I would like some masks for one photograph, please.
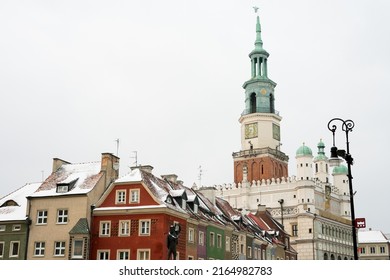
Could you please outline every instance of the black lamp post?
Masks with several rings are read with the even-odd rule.
[[[351,120],[344,120],[340,118],[335,118],[330,120],[328,124],[328,129],[332,132],[333,136],[333,145],[331,149],[331,156],[329,160],[329,166],[338,166],[342,160],[338,157],[340,156],[346,161],[348,169],[348,173],[349,191],[350,199],[351,215],[352,229],[353,243],[354,259],[358,261],[358,254],[357,241],[355,220],[354,203],[354,194],[352,184],[351,164],[353,166],[353,159],[350,153],[349,148],[349,132],[351,132],[354,127],[354,122]],[[346,136],[346,150],[340,150],[336,147],[335,142],[335,133],[337,126],[331,123],[337,122],[337,121],[342,123],[341,128],[345,132]]]

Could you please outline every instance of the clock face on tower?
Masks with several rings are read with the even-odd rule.
[[[258,136],[258,130],[257,123],[250,123],[245,125],[245,139],[247,139],[254,138]]]
[[[280,126],[276,124],[274,124],[272,125],[273,129],[273,138],[276,140],[280,141]]]

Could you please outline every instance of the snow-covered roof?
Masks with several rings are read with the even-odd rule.
[[[390,239],[389,241],[384,234],[379,230],[359,230],[358,233],[358,242],[361,243],[390,243]]]
[[[31,183],[23,186],[15,191],[0,199],[0,221],[8,221],[25,220],[26,218],[27,199],[25,198],[38,189],[41,183]],[[13,202],[10,204],[16,204],[11,206],[7,206],[8,202]]]
[[[98,181],[104,174],[100,172],[101,168],[101,162],[91,162],[87,163],[64,164],[49,176],[35,192],[30,196],[33,197],[60,196],[79,194],[83,194],[87,193],[92,190]],[[68,184],[72,182],[75,182],[70,191],[64,192],[57,192],[57,184]]]
[[[142,177],[140,169],[133,169],[131,172],[119,178],[114,182],[117,183],[121,183],[134,182],[138,182],[142,181]]]

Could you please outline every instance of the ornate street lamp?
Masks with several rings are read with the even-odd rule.
[[[333,145],[331,148],[331,155],[329,161],[329,166],[338,166],[342,160],[339,157],[343,158],[346,161],[348,169],[348,175],[349,191],[350,199],[351,215],[352,229],[353,243],[354,259],[358,261],[358,254],[356,230],[355,220],[354,203],[354,194],[353,190],[352,181],[351,167],[353,164],[353,159],[350,153],[349,148],[349,132],[351,132],[354,127],[354,122],[351,120],[344,120],[340,118],[335,118],[330,120],[328,124],[328,129],[332,132],[333,136]],[[346,150],[340,150],[336,147],[335,142],[335,134],[337,127],[333,122],[341,122],[342,124],[341,128],[345,132],[346,136]]]

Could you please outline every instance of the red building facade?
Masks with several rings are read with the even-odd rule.
[[[170,226],[176,224],[180,225],[180,234],[178,235],[177,254],[177,259],[184,259],[186,256],[186,219],[188,215],[178,209],[176,210],[174,205],[169,203],[172,199],[167,195],[158,196],[163,192],[159,193],[152,188],[151,190],[143,181],[136,182],[129,179],[129,181],[117,182],[110,186],[93,212],[93,219],[91,231],[92,235],[91,254],[91,259],[105,259],[114,260],[118,259],[141,260],[145,259],[156,260],[163,260],[168,258],[167,237],[169,232]],[[160,199],[165,199],[169,202],[166,202]]]

